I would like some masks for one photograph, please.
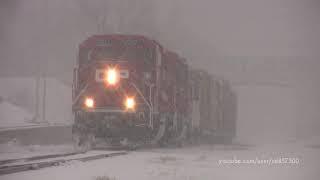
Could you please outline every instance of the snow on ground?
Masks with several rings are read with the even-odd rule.
[[[262,180],[266,179],[293,180],[300,180],[302,179],[315,180],[319,179],[320,174],[319,170],[320,160],[320,149],[311,148],[303,146],[297,143],[290,143],[286,144],[282,144],[259,146],[243,145],[239,144],[230,146],[217,145],[213,146],[205,146],[205,145],[174,149],[147,149],[131,152],[127,155],[103,159],[84,163],[78,162],[57,167],[52,167],[39,170],[23,172],[15,174],[0,176],[1,180],[13,180],[17,179],[32,180],[55,180],[53,179],[66,180],[74,179],[81,180],[93,180],[97,177],[113,177],[117,180],[130,180],[134,179],[145,180],[185,180],[240,179],[257,179]],[[274,161],[274,164],[268,164],[267,160],[276,160],[283,157],[298,160],[294,163],[281,163]],[[234,163],[239,161],[242,163]]]
[[[33,123],[31,121],[33,117],[33,115],[29,112],[22,108],[14,105],[4,100],[2,101],[0,101],[0,127],[3,128],[13,127],[22,126],[26,126],[33,125]]]
[[[60,81],[54,78],[47,78],[46,81],[46,102],[45,106],[46,108],[45,117],[45,121],[52,125],[57,124],[68,124],[68,125],[72,123],[72,91],[71,86],[67,85]]]
[[[38,145],[31,145],[25,146],[14,140],[4,144],[0,144],[0,160],[14,159],[21,158],[25,158],[42,155],[46,155],[73,152],[73,146],[67,144],[57,145],[48,145],[44,146]]]
[[[39,79],[37,84],[37,77],[9,77],[7,78],[0,78],[0,96],[10,102],[19,106],[20,111],[10,111],[6,112],[7,109],[1,110],[0,106],[0,111],[4,112],[8,115],[15,114],[11,115],[18,118],[7,118],[10,124],[7,125],[2,118],[0,112],[0,128],[7,127],[8,125],[21,126],[25,126],[24,119],[23,115],[25,111],[32,115],[33,117],[37,117],[36,121],[39,123],[45,123],[49,125],[59,125],[64,124],[68,125],[72,123],[72,113],[71,109],[72,103],[71,97],[72,93],[71,90],[71,86],[60,81],[58,79],[49,77],[44,79],[44,78]],[[45,108],[45,111],[42,109]]]
[[[12,103],[20,106],[21,107],[34,114],[35,110],[36,90],[35,91],[36,83],[36,79],[31,77],[0,77],[0,96]]]

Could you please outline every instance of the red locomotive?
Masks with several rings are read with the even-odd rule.
[[[179,57],[176,53],[165,50],[160,44],[155,41],[139,35],[114,35],[96,35],[89,38],[80,44],[77,65],[74,71],[73,96],[73,105],[74,119],[73,134],[77,145],[81,147],[90,148],[94,145],[101,144],[108,145],[135,146],[139,144],[155,144],[180,143],[196,130],[202,133],[201,123],[194,123],[202,120],[204,112],[198,112],[199,116],[193,115],[196,108],[209,111],[211,106],[203,108],[206,100],[199,98],[212,92],[202,83],[211,82],[212,78],[204,81],[204,72],[193,70],[189,67],[185,59]],[[232,132],[228,137],[233,137],[235,131],[233,127]],[[210,121],[211,116],[206,116],[206,121]],[[216,100],[212,97],[209,101]],[[210,129],[216,132],[214,127]]]

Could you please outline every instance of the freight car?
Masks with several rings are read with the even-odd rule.
[[[220,77],[211,75],[205,71],[201,70],[193,70],[189,73],[191,74],[190,82],[191,80],[192,98],[192,107],[191,130],[195,136],[200,136],[203,141],[214,143],[230,143],[236,135],[236,122],[237,104],[237,100],[235,92],[233,91],[229,82]]]
[[[175,53],[167,50],[159,43],[143,36],[111,34],[112,35],[96,35],[89,38],[80,44],[77,62],[77,66],[74,70],[72,91],[74,120],[73,133],[75,144],[83,149],[88,149],[99,144],[106,146],[134,146],[142,144],[162,145],[172,143],[180,143],[197,134],[204,136],[225,137],[232,138],[235,134],[235,122],[233,114],[225,110],[232,110],[234,104],[229,102],[233,96],[225,80],[216,80],[210,75],[204,71],[194,70],[188,66],[187,61]]]

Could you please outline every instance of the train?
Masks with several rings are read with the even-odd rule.
[[[88,150],[93,148],[109,146],[124,147],[135,147],[143,145],[165,146],[171,144],[182,145],[187,142],[205,141],[210,142],[231,142],[236,134],[236,95],[228,81],[220,77],[190,66],[186,59],[167,49],[158,42],[145,36],[139,35],[115,34],[105,34],[103,35],[93,35],[82,42],[79,46],[79,51],[76,66],[73,72],[72,101],[72,110],[74,118],[72,133],[75,144],[79,148]]]

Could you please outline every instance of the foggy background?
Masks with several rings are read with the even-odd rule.
[[[195,0],[163,0],[159,1],[145,0],[54,0],[0,0],[0,79],[22,78],[49,77],[70,86],[72,81],[72,69],[75,65],[79,43],[93,34],[120,33],[141,34],[155,39],[167,48],[177,52],[188,60],[190,65],[205,69],[214,74],[220,75],[231,81],[239,99],[237,129],[237,134],[240,139],[274,141],[286,141],[296,138],[305,138],[320,134],[320,94],[320,82],[318,78],[320,74],[320,2],[316,0]],[[4,94],[9,93],[2,90],[7,84],[1,82],[0,91]],[[18,83],[12,87],[20,88]],[[61,96],[57,91],[56,96]]]

